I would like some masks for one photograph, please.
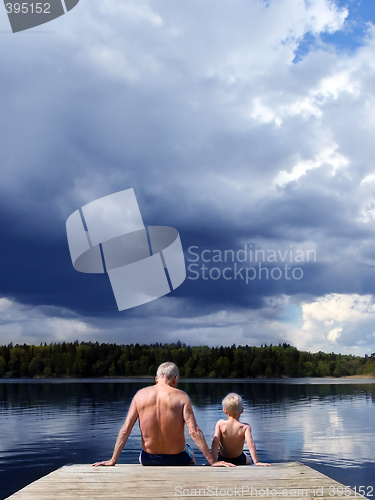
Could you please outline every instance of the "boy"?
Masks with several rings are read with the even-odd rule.
[[[216,425],[214,437],[212,443],[212,455],[214,460],[223,460],[231,463],[235,465],[247,465],[251,463],[250,457],[243,452],[244,441],[246,440],[251,456],[255,465],[260,466],[269,466],[269,464],[259,462],[254,442],[252,438],[250,424],[239,422],[240,415],[243,411],[243,400],[237,393],[230,393],[224,399],[222,403],[224,412],[227,416],[227,420],[219,420]],[[219,455],[217,456],[219,445],[220,449]]]

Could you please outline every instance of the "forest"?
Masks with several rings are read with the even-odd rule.
[[[171,344],[138,344],[120,345],[108,343],[74,341],[70,343],[60,343],[42,344],[38,346],[23,344],[0,346],[0,378],[61,378],[124,377],[155,376],[158,365],[165,361],[173,361],[179,366],[181,378],[247,378],[314,377],[338,377],[356,375],[375,376],[375,353],[363,357],[320,352],[314,353],[299,350],[288,344],[253,346],[233,346],[227,347],[189,346],[179,341]]]

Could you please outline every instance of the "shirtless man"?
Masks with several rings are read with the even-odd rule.
[[[138,418],[142,437],[142,451],[140,455],[140,461],[142,465],[184,465],[195,464],[194,454],[185,442],[184,431],[184,424],[187,424],[190,435],[211,466],[223,466],[230,467],[234,465],[222,461],[214,462],[202,432],[197,424],[190,399],[186,393],[176,388],[179,374],[177,366],[173,363],[167,362],[160,365],[157,371],[156,385],[144,388],[137,392],[132,401],[124,424],[121,428],[116,441],[112,457],[110,460],[94,463],[93,466],[115,466],[135,423]]]

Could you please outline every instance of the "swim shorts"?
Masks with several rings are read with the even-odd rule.
[[[218,461],[223,461],[234,464],[235,465],[246,465],[246,455],[242,452],[243,453],[239,456],[234,458],[231,458],[223,457],[219,451],[218,456]]]
[[[193,451],[190,446],[186,443],[185,449],[181,452],[177,454],[150,454],[142,450],[141,455],[141,462],[143,466],[184,466],[189,465],[193,463]]]

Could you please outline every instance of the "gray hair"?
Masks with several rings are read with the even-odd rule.
[[[231,415],[241,413],[243,409],[243,400],[241,396],[235,393],[230,393],[222,400],[223,407],[228,414]]]
[[[163,376],[167,378],[169,380],[175,377],[179,377],[179,370],[176,364],[172,362],[164,362],[158,367],[156,375],[158,378]]]

